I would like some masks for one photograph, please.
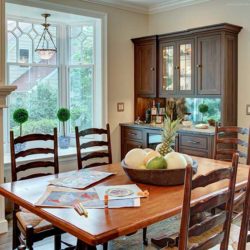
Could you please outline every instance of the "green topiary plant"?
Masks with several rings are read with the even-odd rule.
[[[20,136],[22,136],[22,124],[26,122],[28,120],[29,116],[28,111],[25,109],[21,108],[16,110],[15,110],[13,114],[13,118],[15,122],[19,124],[20,128]]]
[[[200,113],[202,113],[202,121],[203,123],[204,115],[204,114],[208,112],[208,105],[203,103],[199,105],[198,108]]]
[[[70,113],[69,109],[65,108],[60,108],[57,113],[57,116],[60,122],[61,121],[63,124],[63,134],[65,138],[66,135],[66,131],[65,122],[67,122],[70,118]]]

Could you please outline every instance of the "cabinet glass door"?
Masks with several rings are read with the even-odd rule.
[[[170,45],[168,46],[164,46],[162,49],[162,75],[161,73],[162,81],[162,90],[168,92],[173,92],[174,90],[174,45]]]
[[[193,87],[194,69],[193,42],[191,41],[189,42],[185,42],[179,43],[178,50],[178,63],[177,67],[178,71],[178,92],[182,92],[189,93],[193,92]]]

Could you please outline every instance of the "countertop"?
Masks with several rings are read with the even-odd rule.
[[[179,131],[178,129],[178,133],[198,134],[208,135],[212,135],[211,136],[215,134],[215,127],[209,126],[209,128],[207,129],[198,129],[193,126],[192,126],[188,128],[181,125]],[[156,124],[156,125],[141,123],[143,124],[129,123],[121,123],[120,126],[124,126],[136,128],[141,129],[149,129],[162,130],[163,128],[163,124]]]

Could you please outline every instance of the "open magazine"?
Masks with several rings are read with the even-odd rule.
[[[50,181],[49,184],[56,186],[67,187],[69,188],[82,189],[87,187],[114,174],[115,173],[111,173],[98,171],[86,169],[84,169],[74,172],[68,176],[55,179]]]
[[[81,202],[85,208],[105,208],[104,201],[99,199],[98,195],[93,188],[86,190],[79,190],[60,187],[48,186],[46,191],[43,195],[35,204],[36,206],[45,207],[59,207],[63,208],[72,207],[77,203]],[[140,198],[134,198],[136,199],[130,198],[132,199],[112,200],[108,201],[108,208],[134,207],[140,207]]]

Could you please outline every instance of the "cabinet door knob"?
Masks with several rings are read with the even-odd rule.
[[[180,69],[180,66],[175,66],[175,69]]]
[[[151,71],[155,71],[155,68],[153,67],[150,68]]]
[[[203,66],[201,64],[197,64],[196,66],[197,68],[201,68]]]

